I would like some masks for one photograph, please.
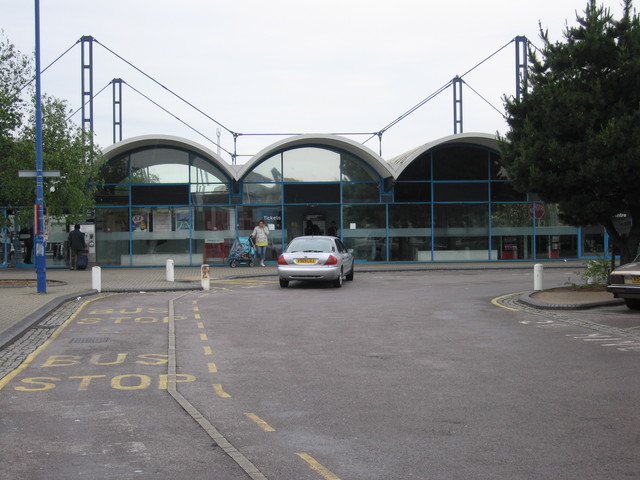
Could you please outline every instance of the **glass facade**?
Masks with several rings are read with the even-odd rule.
[[[131,149],[110,158],[98,180],[97,203],[91,232],[95,228],[94,262],[104,266],[164,265],[169,258],[177,265],[225,264],[235,238],[248,236],[260,219],[271,229],[266,261],[274,261],[287,243],[296,236],[313,233],[338,235],[354,253],[358,262],[396,262],[507,261],[603,256],[609,245],[602,226],[573,227],[562,224],[555,205],[544,204],[514,190],[500,164],[497,150],[473,142],[438,145],[393,164],[377,165],[365,152],[334,141],[330,146],[326,143],[284,146],[250,162],[240,178],[221,162],[191,149],[159,144]],[[67,228],[62,219],[48,223],[47,266],[65,266]],[[1,264],[25,263],[28,241],[14,236],[12,253],[9,231],[20,232],[20,224],[3,230]],[[396,174],[382,173],[390,165],[396,167]],[[11,224],[14,212],[1,211]]]

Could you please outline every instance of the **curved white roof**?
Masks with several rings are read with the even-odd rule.
[[[187,139],[175,136],[165,135],[145,135],[130,138],[105,148],[102,152],[106,159],[110,160],[131,150],[143,147],[156,146],[154,147],[163,146],[187,149],[210,161],[214,165],[227,175],[229,179],[235,179],[235,173],[231,166],[220,156],[211,150],[197,143]]]
[[[418,147],[393,158],[388,162],[395,167],[395,178],[399,177],[403,170],[413,162],[417,158],[424,153],[436,147],[450,144],[465,143],[484,147],[499,151],[498,140],[498,136],[482,133],[462,133],[441,138]]]
[[[246,163],[242,167],[238,173],[238,179],[240,179],[252,170],[258,164],[262,161],[280,151],[294,147],[313,146],[324,146],[337,148],[352,154],[358,158],[364,161],[382,178],[390,177],[394,175],[393,171],[385,160],[372,150],[357,142],[342,136],[332,135],[322,135],[306,134],[287,138],[272,144],[255,155]]]

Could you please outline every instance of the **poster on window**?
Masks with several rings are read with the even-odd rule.
[[[131,222],[131,232],[148,232],[148,215],[145,213],[136,213],[132,215]]]
[[[169,210],[155,210],[153,217],[153,232],[167,232],[171,231],[171,215]]]
[[[189,210],[176,210],[175,215],[176,231],[185,230],[190,230],[190,219]]]

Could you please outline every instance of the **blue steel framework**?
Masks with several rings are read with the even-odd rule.
[[[286,242],[315,225],[320,233],[337,233],[355,253],[358,261],[404,262],[473,261],[501,261],[576,258],[605,254],[608,242],[601,227],[572,227],[561,224],[554,205],[548,205],[513,190],[498,162],[499,152],[465,137],[424,149],[412,157],[388,162],[395,171],[393,178],[361,156],[340,147],[340,139],[331,146],[308,143],[285,144],[256,157],[242,172],[226,167],[186,143],[158,141],[117,150],[102,171],[95,218],[97,264],[104,266],[162,265],[170,258],[180,265],[224,264],[235,237],[248,235],[260,218],[272,227],[267,259],[273,262]],[[58,240],[63,242],[66,232],[58,232]],[[61,266],[48,258],[49,267]]]

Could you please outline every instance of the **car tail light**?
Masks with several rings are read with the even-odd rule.
[[[622,275],[611,275],[610,278],[610,284],[624,284],[624,276]]]
[[[284,255],[280,255],[278,259],[278,264],[281,265],[288,265],[288,262],[285,260]]]
[[[336,265],[338,262],[337,258],[333,255],[329,255],[328,259],[326,260],[325,265]]]

